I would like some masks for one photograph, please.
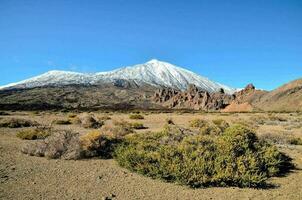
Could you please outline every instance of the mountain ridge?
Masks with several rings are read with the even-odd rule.
[[[230,94],[235,92],[235,89],[216,82],[183,68],[173,65],[172,64],[154,59],[153,59],[145,63],[123,67],[107,72],[85,73],[57,70],[52,70],[37,76],[18,82],[2,86],[0,86],[0,89],[27,88],[54,85],[61,85],[78,84],[91,85],[114,82],[116,79],[133,80],[140,84],[145,83],[157,86],[162,86],[176,88],[184,91],[191,83],[201,88],[210,92],[216,92],[223,88],[225,92]]]

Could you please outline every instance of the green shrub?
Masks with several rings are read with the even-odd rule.
[[[235,125],[226,129],[223,134],[212,136],[204,135],[189,130],[174,126],[166,126],[162,132],[154,133],[142,133],[127,136],[123,144],[116,148],[115,155],[116,159],[120,165],[134,171],[153,178],[159,178],[171,182],[175,182],[193,187],[216,186],[263,187],[268,177],[280,175],[293,166],[288,157],[281,153],[273,146],[259,140],[253,132],[244,127],[239,125]]]
[[[128,118],[133,119],[140,119],[138,120],[143,119],[145,119],[143,118],[145,117],[140,114],[132,114],[128,116],[130,117]]]
[[[131,127],[134,129],[146,129],[146,127],[142,124],[144,123],[135,122],[133,123],[131,123]]]
[[[229,127],[229,124],[224,120],[220,119],[212,120],[212,123],[202,119],[195,119],[191,121],[190,122],[190,126],[194,128],[199,128],[199,132],[203,135],[218,135],[222,133],[225,129]]]
[[[209,123],[205,120],[201,119],[194,119],[190,121],[190,127],[197,128],[201,128],[207,125]]]
[[[18,137],[25,140],[32,140],[39,139],[43,139],[49,136],[50,135],[50,131],[48,129],[42,128],[37,128],[33,129],[27,129],[19,131],[16,135]]]
[[[225,120],[221,119],[214,119],[216,120],[212,120],[213,124],[217,127],[223,132],[225,129],[229,127],[229,125]]]

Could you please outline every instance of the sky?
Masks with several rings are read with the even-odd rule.
[[[154,58],[180,66],[213,80],[235,88],[241,88],[252,82],[257,88],[271,90],[285,83],[298,78],[302,78],[302,0],[228,0],[93,0],[86,1],[72,0],[28,0],[24,1],[16,0],[0,0],[0,85],[23,80],[41,74],[50,70],[65,70],[91,73],[111,70],[117,68],[146,62]]]

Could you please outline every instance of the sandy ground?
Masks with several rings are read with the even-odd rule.
[[[274,185],[274,188],[264,189],[245,189],[233,187],[223,188],[214,187],[210,188],[192,189],[187,187],[148,178],[131,172],[121,167],[113,160],[92,159],[86,160],[69,161],[63,160],[50,160],[45,158],[28,156],[21,153],[20,150],[22,145],[27,142],[16,137],[15,134],[19,129],[0,128],[0,199],[102,199],[113,195],[113,199],[184,199],[277,199],[302,199],[302,158],[302,146],[294,146],[292,145],[280,146],[280,150],[285,152],[292,158],[298,169],[284,177],[273,178],[268,181]],[[258,116],[258,114],[182,114],[169,114],[151,114],[145,115],[145,119],[140,121],[150,128],[142,131],[153,131],[160,130],[166,118],[172,118],[175,123],[180,125],[187,126],[190,120],[196,118],[215,119],[220,117],[229,121],[247,119],[252,116]],[[57,113],[58,114],[51,113],[35,114],[23,112],[1,117],[10,117],[29,118],[37,121],[43,124],[49,124],[53,119],[64,118],[67,114]],[[258,127],[259,132],[268,131],[277,131],[292,134],[298,137],[302,137],[302,131],[300,126],[292,127],[289,131],[283,123]],[[83,133],[89,131],[75,125],[63,125],[55,128],[70,129]],[[116,113],[111,115],[112,120],[117,120],[124,119],[128,121],[136,121],[128,119],[128,114],[122,114]],[[300,122],[302,116],[295,114],[285,114],[287,118]],[[112,123],[111,120],[105,123]]]

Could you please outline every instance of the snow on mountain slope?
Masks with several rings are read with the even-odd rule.
[[[173,65],[169,63],[160,61],[153,59],[146,63],[122,68],[113,71],[90,74],[62,71],[50,71],[44,74],[19,82],[0,87],[0,89],[5,88],[28,88],[52,85],[58,86],[72,84],[96,84],[104,82],[111,82],[118,79],[135,80],[139,84],[143,82],[157,86],[164,86],[176,88],[183,90],[185,90],[189,84],[193,84],[210,92],[218,91],[222,87],[226,93],[232,93],[236,90],[227,86],[211,81],[206,78],[184,69]]]

